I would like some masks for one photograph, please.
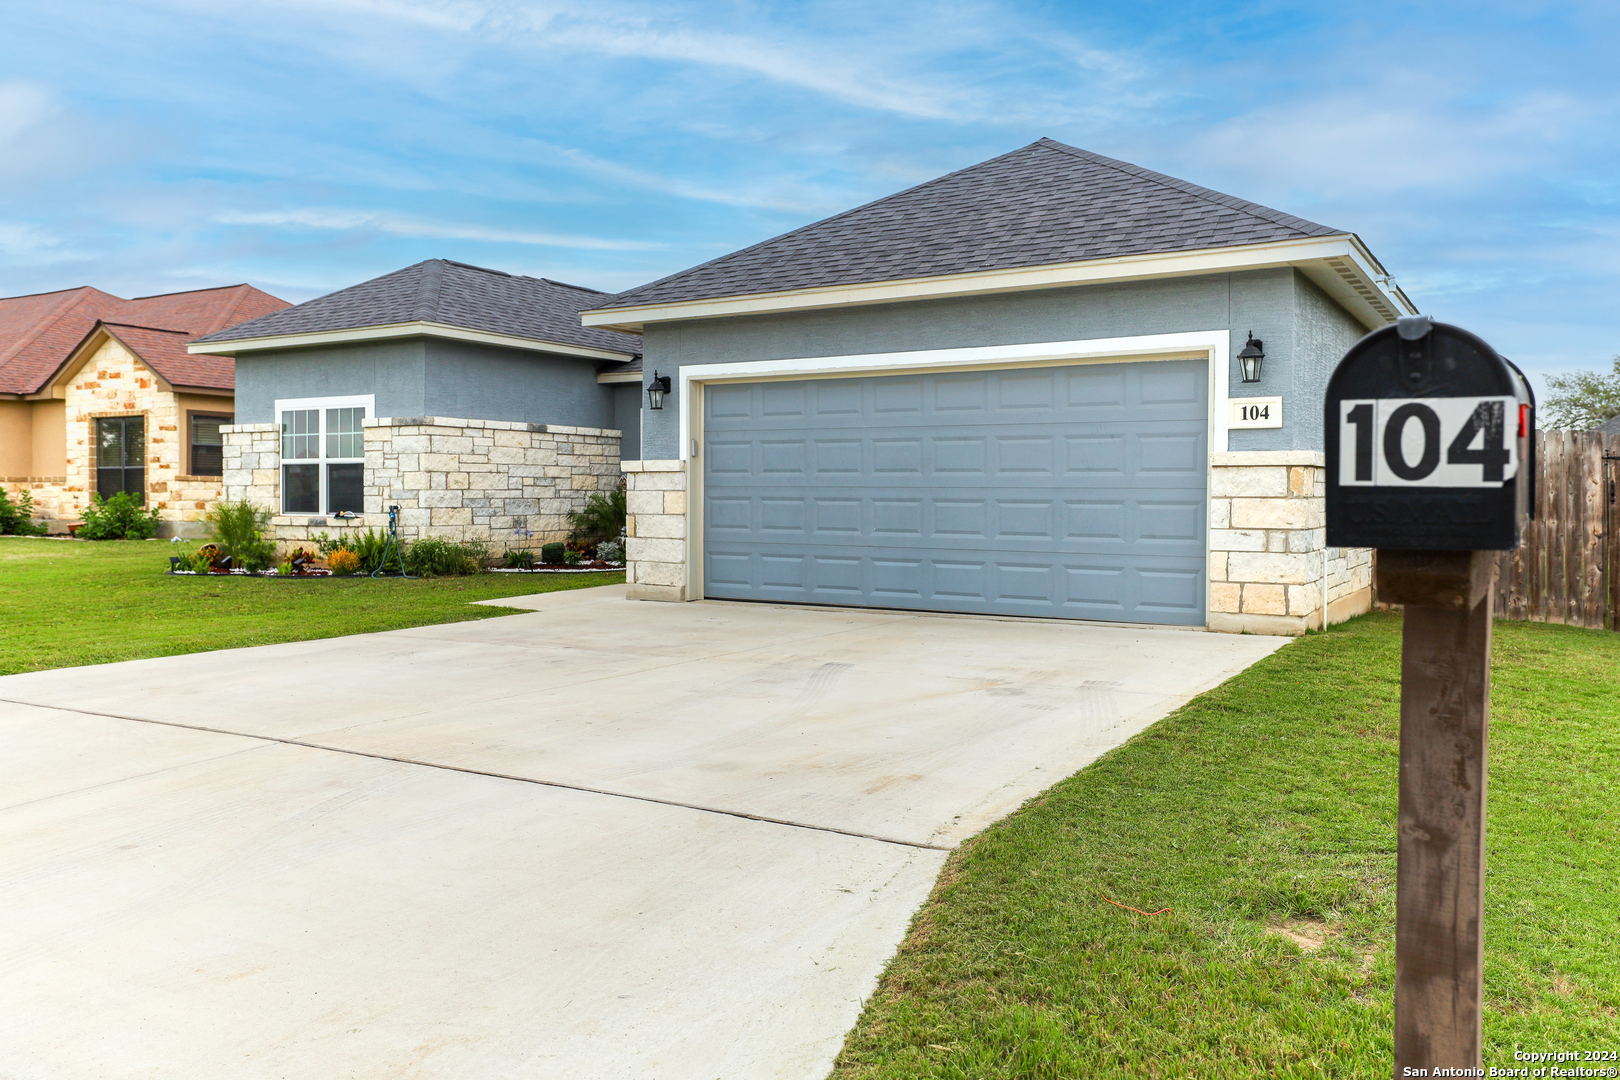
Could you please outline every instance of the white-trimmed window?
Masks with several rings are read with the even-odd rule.
[[[281,466],[282,512],[286,514],[333,514],[345,512],[363,513],[364,465],[363,421],[374,414],[374,395],[367,396],[278,400],[275,408],[281,431]]]

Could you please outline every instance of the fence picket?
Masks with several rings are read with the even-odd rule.
[[[1525,524],[1519,549],[1501,554],[1496,608],[1501,618],[1558,623],[1597,629],[1620,629],[1620,435],[1553,431],[1537,433],[1535,517]]]

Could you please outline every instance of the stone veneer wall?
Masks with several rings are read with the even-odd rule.
[[[1209,628],[1224,631],[1292,635],[1323,626],[1323,590],[1326,586],[1328,622],[1338,622],[1370,609],[1372,597],[1372,550],[1325,547],[1325,469],[1321,452],[1276,452],[1216,453],[1212,462],[1210,485]]]
[[[686,586],[687,541],[687,479],[684,462],[677,460],[647,460],[621,462],[627,485],[626,562],[627,595],[632,599],[683,601],[687,599]]]
[[[182,471],[186,450],[180,402],[151,369],[117,341],[108,339],[85,362],[64,387],[66,422],[66,473],[62,476],[31,477],[6,486],[10,491],[28,490],[33,498],[36,517],[46,519],[54,529],[80,519],[92,493],[96,490],[94,420],[101,417],[139,415],[145,417],[145,484],[149,504],[158,510],[161,523],[159,536],[200,536],[206,531],[202,523],[209,507],[223,492],[222,478],[185,475]],[[219,412],[228,413],[233,408],[231,397],[219,397]]]
[[[618,481],[620,434],[617,430],[437,417],[375,418],[364,422],[366,461],[363,515],[352,519],[277,513],[272,519],[273,537],[282,549],[307,541],[322,530],[334,536],[347,529],[386,528],[388,505],[400,505],[399,534],[406,541],[430,534],[457,541],[482,541],[503,548],[529,548],[567,537],[569,515],[583,508],[591,493],[613,490]],[[278,425],[271,423],[225,427],[225,486],[227,499],[244,498],[280,510],[280,453]]]

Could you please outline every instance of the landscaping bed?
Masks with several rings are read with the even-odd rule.
[[[954,853],[838,1059],[835,1078],[1387,1077],[1391,1066],[1400,617],[1367,616],[1293,643],[1059,784]],[[1620,634],[1517,622],[1497,622],[1493,669],[1485,930],[1485,1066],[1515,1066],[1514,1050],[1620,1049],[1620,874],[1613,861],[1620,844]]]

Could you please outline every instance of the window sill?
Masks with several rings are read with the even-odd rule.
[[[274,514],[270,520],[271,525],[296,525],[329,527],[360,527],[364,520],[364,514],[346,518],[338,518],[327,515],[309,514],[284,514]]]
[[[176,482],[190,482],[197,483],[206,482],[223,484],[223,474],[180,474],[173,478]]]

